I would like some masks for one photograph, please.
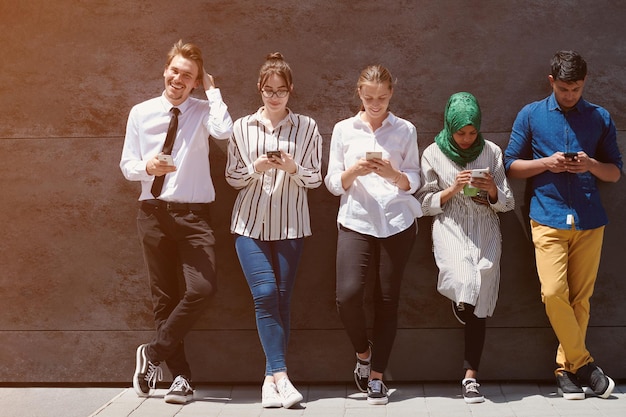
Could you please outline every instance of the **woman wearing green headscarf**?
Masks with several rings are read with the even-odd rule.
[[[453,312],[458,320],[465,325],[464,378],[462,382],[462,392],[466,402],[475,403],[485,401],[478,388],[477,376],[485,338],[485,319],[493,314],[498,296],[500,272],[501,236],[498,213],[514,209],[514,200],[505,175],[501,148],[492,142],[485,140],[480,132],[481,112],[476,98],[470,93],[462,92],[451,95],[445,109],[443,130],[435,137],[435,142],[426,148],[421,159],[423,185],[417,194],[425,216],[434,216],[432,232],[434,257],[439,270],[438,291],[452,301]]]

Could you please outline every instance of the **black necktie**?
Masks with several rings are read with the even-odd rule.
[[[166,136],[165,142],[162,151],[165,154],[171,154],[171,153],[176,135],[178,124],[178,115],[181,111],[179,109],[174,107],[169,111],[172,113]],[[164,181],[165,175],[154,177],[153,184],[151,190],[152,195],[156,198],[160,196]]]

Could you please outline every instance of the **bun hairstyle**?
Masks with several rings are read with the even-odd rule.
[[[261,67],[259,73],[258,86],[260,91],[264,87],[269,77],[276,75],[280,76],[285,82],[290,90],[293,83],[291,69],[288,63],[284,60],[283,55],[279,52],[267,54],[265,63]]]

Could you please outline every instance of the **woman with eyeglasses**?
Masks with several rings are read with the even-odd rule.
[[[287,375],[286,354],[290,331],[290,303],[305,237],[311,235],[307,190],[318,187],[322,182],[321,168],[322,140],[315,121],[309,117],[294,113],[286,106],[293,90],[292,71],[279,52],[267,56],[265,63],[261,66],[257,85],[263,104],[255,113],[241,118],[235,122],[232,136],[229,142],[226,169],[226,181],[239,192],[232,211],[231,230],[235,237],[235,248],[254,301],[257,329],[266,358],[265,376],[262,388],[262,406],[266,408],[279,407],[289,408],[302,401],[303,397],[292,384]]]
[[[393,79],[387,68],[373,64],[362,71],[358,80],[356,91],[361,102],[361,110],[355,115],[336,124],[332,134],[328,171],[324,181],[330,192],[341,197],[337,220],[338,232],[336,267],[336,303],[339,314],[356,354],[355,381],[358,389],[366,393],[369,404],[387,404],[389,392],[382,380],[396,336],[398,303],[402,278],[417,232],[416,218],[421,215],[420,205],[412,194],[420,187],[420,172],[416,128],[408,121],[397,117],[388,109],[393,93]],[[364,303],[366,283],[370,269],[374,269],[374,304],[366,307]],[[371,343],[367,332],[366,308],[371,309],[374,316]]]

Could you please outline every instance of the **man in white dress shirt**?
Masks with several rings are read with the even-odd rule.
[[[137,218],[138,231],[147,267],[156,327],[155,337],[148,343],[140,345],[136,352],[136,367],[132,385],[139,396],[148,397],[162,376],[161,361],[166,363],[174,378],[172,385],[165,396],[166,402],[183,404],[192,399],[191,371],[185,355],[183,339],[204,309],[216,289],[215,269],[214,238],[210,222],[210,204],[215,200],[215,190],[210,176],[209,153],[209,136],[219,139],[228,139],[232,131],[232,120],[211,75],[205,71],[200,49],[195,45],[178,41],[169,52],[163,74],[165,88],[162,95],[134,106],[129,115],[120,165],[122,172],[128,180],[141,182],[140,205]],[[205,88],[207,100],[190,97],[193,89],[201,85]],[[179,280],[182,275],[186,288],[183,294],[179,294]],[[168,130],[172,131],[173,145],[165,145]]]

